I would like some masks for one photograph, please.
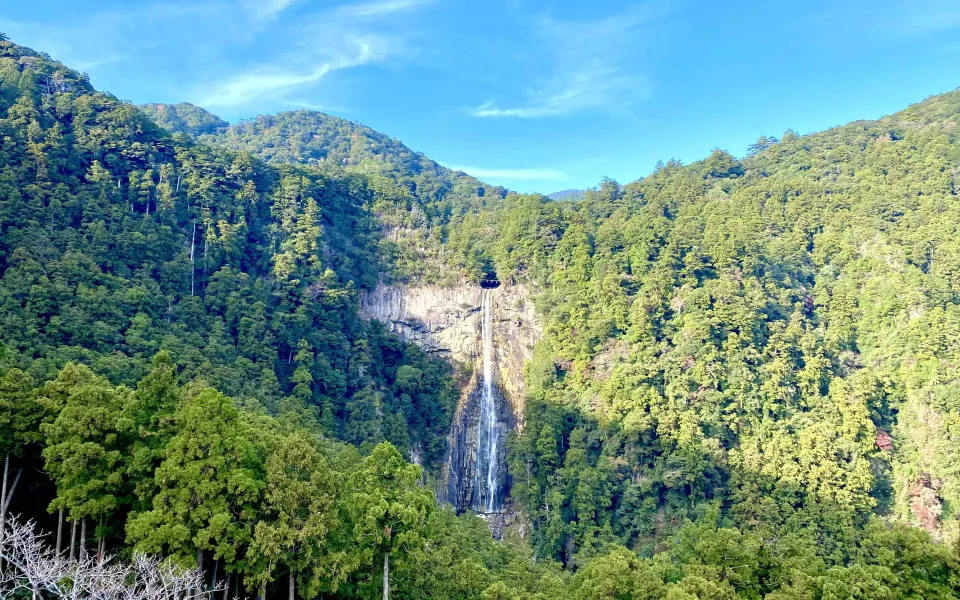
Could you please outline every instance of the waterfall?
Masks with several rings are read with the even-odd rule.
[[[497,504],[499,427],[496,400],[493,383],[493,289],[484,289],[482,293],[482,319],[481,323],[483,362],[482,384],[477,441],[477,460],[475,498],[475,508],[487,513],[496,512],[500,508]]]

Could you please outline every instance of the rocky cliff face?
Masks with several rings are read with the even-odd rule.
[[[436,353],[477,371],[481,360],[481,312],[482,288],[476,285],[462,285],[454,287],[422,286],[382,286],[361,296],[361,312],[369,318],[379,320],[406,339],[418,343],[429,352]],[[541,333],[541,328],[535,316],[529,291],[524,285],[497,287],[494,297],[494,336],[496,369],[499,381],[506,395],[506,401],[518,425],[522,425],[524,388],[523,370],[526,363],[532,356],[533,348]]]
[[[482,392],[482,288],[474,284],[452,287],[422,286],[383,286],[360,297],[363,315],[387,324],[392,331],[432,352],[450,359],[471,374],[463,391],[449,437],[448,451],[438,492],[439,498],[463,510],[476,505],[478,427]],[[493,381],[497,403],[498,425],[505,441],[507,431],[522,427],[524,390],[523,371],[542,330],[535,316],[529,292],[525,286],[501,286],[493,291]],[[509,489],[509,475],[504,468],[497,486],[505,495]],[[504,457],[505,444],[500,444],[500,464],[506,464]]]

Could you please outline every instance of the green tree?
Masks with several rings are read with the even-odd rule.
[[[132,515],[127,525],[127,539],[143,552],[164,552],[183,563],[204,567],[204,550],[211,550],[215,558],[231,563],[250,539],[249,523],[254,513],[255,504],[260,498],[263,484],[258,475],[247,425],[231,399],[211,388],[194,387],[186,389],[174,417],[175,434],[166,445],[162,462],[156,470],[155,479],[158,490],[154,496],[151,509]]]
[[[259,518],[255,526],[248,554],[258,569],[253,580],[261,586],[275,579],[276,568],[283,566],[288,571],[289,597],[293,600],[298,589],[301,597],[310,599],[325,591],[335,592],[350,572],[349,552],[331,545],[332,532],[340,526],[336,494],[335,475],[314,445],[302,435],[295,434],[277,438],[271,442],[272,447],[266,461],[263,500],[259,506]]]
[[[87,519],[93,519],[98,525],[96,533],[98,539],[105,540],[112,516],[124,500],[121,496],[124,489],[124,457],[130,433],[129,424],[123,417],[124,410],[130,401],[131,393],[127,388],[116,388],[105,379],[94,375],[86,366],[68,365],[57,380],[68,384],[62,390],[66,395],[63,404],[54,420],[41,426],[46,439],[43,454],[47,470],[57,487],[57,495],[50,509],[65,509],[72,521],[82,520],[81,553],[85,551]]]
[[[364,461],[352,480],[351,510],[353,514],[355,539],[361,550],[364,560],[373,563],[377,557],[382,556],[383,572],[383,599],[388,600],[390,593],[390,565],[391,557],[414,551],[424,543],[423,530],[433,506],[432,496],[429,491],[418,486],[422,469],[406,462],[400,454],[391,444],[385,442],[378,445]]]
[[[154,357],[152,370],[139,382],[127,409],[128,418],[132,427],[133,439],[129,453],[127,469],[134,492],[139,501],[141,510],[147,510],[156,491],[155,471],[162,463],[167,444],[174,433],[175,414],[180,397],[180,390],[177,384],[175,367],[168,352],[162,351]]]
[[[571,597],[577,600],[654,600],[664,597],[666,590],[662,572],[645,560],[639,558],[632,552],[624,548],[617,548],[607,553],[595,558],[576,574],[571,583],[572,591]]]

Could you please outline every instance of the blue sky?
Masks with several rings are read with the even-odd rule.
[[[779,135],[789,127],[803,134],[861,118],[875,118],[960,85],[960,3],[956,0],[795,0],[761,1],[654,0],[650,2],[486,0],[1,0],[0,31],[75,68],[89,72],[95,86],[137,103],[191,101],[229,120],[300,108],[314,108],[369,125],[442,163],[516,190],[545,192],[594,186],[606,175],[626,183],[650,172],[658,159],[698,160],[718,146],[739,155],[761,134]]]

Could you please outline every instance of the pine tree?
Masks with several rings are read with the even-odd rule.
[[[211,550],[215,559],[231,563],[250,538],[249,519],[253,516],[254,504],[261,497],[262,483],[256,474],[256,466],[245,422],[231,400],[213,388],[187,388],[174,417],[175,434],[166,445],[162,462],[156,471],[155,480],[158,491],[153,498],[151,509],[132,515],[127,526],[127,540],[145,552],[165,552],[183,563],[204,567],[204,551]]]
[[[105,379],[94,375],[88,368],[80,366],[68,366],[58,379],[67,385],[60,390],[66,395],[54,421],[41,426],[46,439],[43,454],[48,472],[57,486],[57,496],[50,509],[64,509],[72,521],[80,520],[85,531],[88,518],[97,525],[96,536],[102,541],[106,536],[111,517],[124,501],[124,455],[130,433],[129,424],[123,417],[124,411],[131,398],[131,391],[125,388],[116,388]],[[82,538],[81,549],[87,540]]]
[[[281,567],[287,572],[290,600],[297,591],[301,597],[309,600],[324,591],[336,592],[349,571],[346,550],[330,546],[334,529],[340,527],[334,476],[325,460],[309,440],[300,435],[277,437],[271,442],[272,448],[266,461],[264,497],[259,509],[260,516],[255,526],[248,557],[255,563],[256,574],[253,579],[259,586],[275,580]]]
[[[390,581],[389,576],[391,558],[417,549],[424,543],[423,530],[433,505],[430,492],[418,486],[421,475],[420,467],[408,464],[391,444],[384,442],[377,446],[367,458],[352,479],[353,492],[349,500],[354,521],[354,534],[366,562],[382,558],[383,600],[389,600]]]

